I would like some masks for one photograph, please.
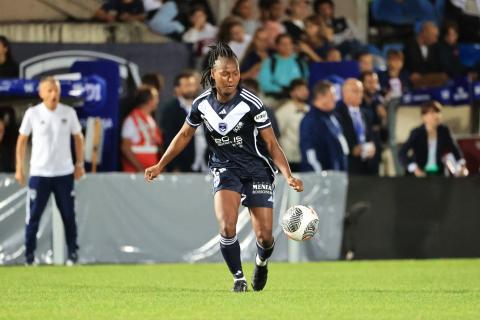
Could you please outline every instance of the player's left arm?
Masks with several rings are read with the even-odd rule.
[[[85,174],[84,163],[84,138],[82,133],[82,129],[77,115],[75,111],[72,108],[70,112],[71,122],[70,120],[71,126],[71,133],[73,137],[74,143],[75,156],[76,162],[74,168],[74,176],[75,180],[79,179]]]
[[[287,160],[284,153],[279,144],[274,134],[274,132],[271,126],[260,130],[260,136],[264,141],[275,165],[278,167],[282,174],[285,178],[290,186],[295,190],[299,192],[303,191],[303,183],[300,179],[293,176]]]
[[[76,180],[77,180],[82,177],[85,173],[84,164],[84,140],[83,135],[82,133],[78,133],[73,135],[74,139],[75,151],[76,160],[74,172],[74,176]]]

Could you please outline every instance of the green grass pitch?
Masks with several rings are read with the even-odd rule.
[[[264,292],[230,293],[232,282],[224,264],[174,264],[56,267],[0,267],[0,319],[208,319],[441,319],[480,319],[480,259],[465,260],[329,262],[296,264],[271,263],[269,281]],[[246,274],[250,278],[252,270],[251,264],[245,264]]]

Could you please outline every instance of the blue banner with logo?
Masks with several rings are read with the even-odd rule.
[[[451,82],[450,85],[441,87],[421,89],[413,90],[403,95],[402,100],[402,104],[407,105],[418,105],[430,100],[436,100],[445,105],[459,105],[472,104],[473,101],[480,99],[480,82],[471,82],[466,79],[458,79]]]
[[[96,75],[91,75],[78,80],[60,80],[61,90],[61,98],[74,98],[83,100],[85,105],[89,106],[94,105],[100,107],[102,106],[104,102],[102,98],[106,96],[106,83],[104,79]],[[38,97],[38,90],[39,80],[15,79],[0,79],[0,96],[34,97]]]
[[[99,88],[91,88],[82,108],[76,108],[81,124],[85,129],[87,118],[98,117],[101,119],[103,131],[103,138],[101,162],[97,168],[98,171],[118,171],[119,137],[119,106],[120,78],[119,65],[113,61],[101,60],[95,61],[79,61],[74,63],[71,68],[71,71],[81,73],[82,78],[88,78],[93,76],[100,77],[105,81],[104,91]]]

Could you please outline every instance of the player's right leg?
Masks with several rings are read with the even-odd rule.
[[[26,219],[25,248],[26,247],[25,255],[26,259],[26,264],[30,265],[34,263],[34,252],[36,248],[36,236],[37,234],[41,216],[48,202],[51,191],[51,178],[43,177],[33,176],[29,178],[27,198],[27,204],[26,208],[27,212]]]
[[[220,228],[220,246],[221,252],[230,271],[234,279],[234,284],[233,291],[238,292],[243,292],[247,290],[247,284],[242,267],[239,242],[236,236],[236,227],[238,216],[238,210],[241,198],[240,193],[226,189],[224,190],[220,190],[215,193],[214,200],[215,212]]]

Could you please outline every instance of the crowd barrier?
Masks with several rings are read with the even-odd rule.
[[[458,179],[440,178],[385,178],[354,176],[348,177],[343,173],[328,172],[321,174],[301,174],[306,190],[302,193],[292,192],[282,177],[277,179],[275,191],[274,230],[276,249],[272,259],[276,261],[305,261],[334,260],[346,258],[365,259],[480,257],[480,210],[480,177]],[[90,175],[76,184],[76,203],[81,263],[147,263],[180,262],[190,263],[222,261],[219,246],[218,226],[214,216],[210,176],[199,174],[165,175],[152,183],[146,183],[141,175],[115,173]],[[1,175],[0,183],[0,264],[23,264],[25,211],[27,188],[22,188],[8,175]],[[63,263],[65,256],[63,229],[56,207],[52,201],[44,213],[38,237],[37,257],[42,264]],[[288,240],[281,230],[279,222],[282,213],[293,204],[311,205],[319,215],[320,229],[312,240],[300,243]],[[251,261],[257,251],[248,211],[241,207],[237,227],[244,260]]]
[[[114,173],[89,175],[76,184],[76,209],[79,233],[80,263],[108,263],[213,262],[222,260],[219,250],[218,226],[214,214],[210,175],[197,174],[166,175],[150,184],[145,182],[142,175]],[[276,249],[272,259],[282,261],[332,260],[340,258],[343,222],[348,178],[342,173],[326,173],[321,175],[303,175],[306,191],[300,194],[291,191],[283,178],[277,178],[275,190],[274,235],[276,239]],[[23,243],[25,218],[26,188],[21,188],[14,182],[13,176],[0,176],[0,264],[14,264],[23,263],[24,248]],[[279,225],[280,214],[295,202],[312,206],[320,216],[320,230],[313,240],[303,243],[288,242]],[[51,201],[44,214],[39,231],[39,245],[36,255],[42,264],[62,263],[64,258],[63,231],[56,208]],[[255,238],[251,229],[248,211],[241,207],[237,227],[243,260],[252,260],[256,252]]]
[[[387,178],[350,176],[348,189],[347,212],[356,215],[348,228],[349,245],[355,253],[355,257],[361,259],[439,258],[466,257],[480,257],[480,188],[480,177],[458,178],[431,177],[422,179],[411,177]]]

